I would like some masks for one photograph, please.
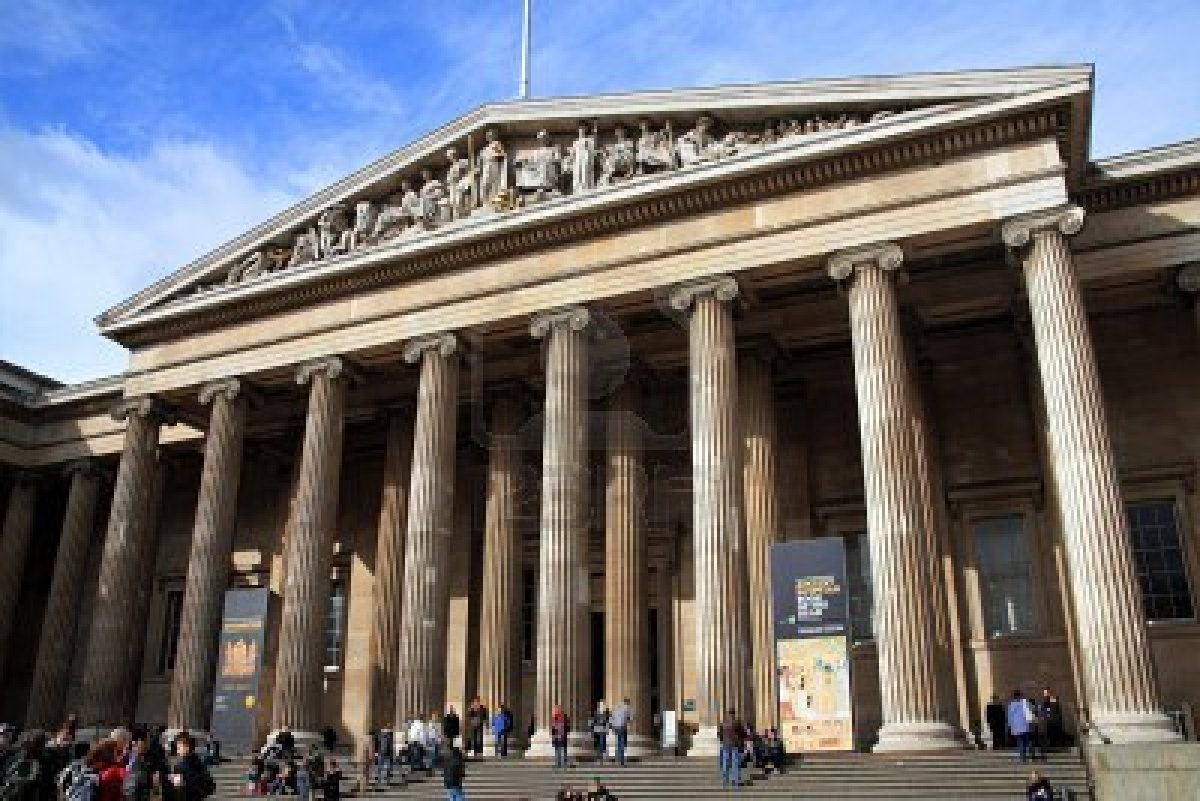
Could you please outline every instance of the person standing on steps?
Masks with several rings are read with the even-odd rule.
[[[610,722],[610,715],[603,700],[599,700],[595,710],[589,721],[589,726],[593,736],[593,745],[598,762],[602,764],[607,756],[607,738]]]
[[[623,698],[612,711],[610,719],[610,725],[615,737],[615,754],[616,762],[623,767],[627,764],[625,755],[628,737],[628,728],[633,719],[634,714],[628,698]]]
[[[467,722],[466,739],[463,750],[469,754],[473,752],[476,757],[481,757],[483,753],[483,733],[489,719],[487,707],[480,698],[476,697],[469,708],[467,715]]]
[[[991,736],[992,749],[997,750],[1006,747],[1006,734],[1007,720],[1005,707],[998,695],[993,694],[985,709],[986,722]]]
[[[741,761],[745,743],[746,728],[734,709],[729,709],[719,727],[718,734],[720,743],[719,762],[723,787],[741,787]]]
[[[453,705],[450,705],[446,714],[443,720],[443,733],[447,746],[453,745],[461,732],[461,720]]]
[[[503,704],[498,707],[490,723],[494,744],[494,753],[497,758],[506,758],[509,733],[511,729],[511,714]]]
[[[446,752],[443,761],[443,785],[447,793],[447,801],[465,801],[466,797],[463,787],[466,772],[465,759],[462,751],[453,743],[449,743],[446,748]]]
[[[1032,758],[1031,735],[1031,726],[1034,716],[1031,705],[1023,696],[1020,690],[1015,690],[1007,708],[1007,721],[1009,732],[1016,741],[1019,761],[1024,762]]]
[[[570,729],[570,721],[561,705],[556,704],[553,708],[549,729],[551,741],[555,757],[555,769],[567,769],[567,753],[568,737]]]

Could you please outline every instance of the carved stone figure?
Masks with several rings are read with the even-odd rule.
[[[643,118],[640,122],[640,133],[636,147],[637,172],[641,175],[670,169],[675,166],[674,145],[670,119],[666,121],[662,131],[656,132],[650,130],[650,121]]]
[[[268,267],[266,254],[262,251],[255,251],[231,267],[227,275],[225,284],[230,285],[256,277],[267,271]]]
[[[391,239],[401,234],[408,225],[411,219],[411,213],[406,206],[403,192],[407,187],[406,180],[402,185],[402,191],[386,198],[375,220],[371,235],[372,241],[379,242]]]
[[[419,193],[408,179],[402,179],[401,187],[402,204],[406,218],[406,225],[405,233],[416,231],[416,225],[421,218],[422,208],[422,201]]]
[[[578,133],[571,146],[570,160],[572,171],[572,192],[576,194],[592,189],[596,183],[596,162],[597,158],[596,137],[596,128],[589,134],[586,122],[580,122],[577,129]]]
[[[478,196],[482,204],[489,205],[495,197],[507,194],[509,187],[509,172],[508,155],[495,129],[489,127],[485,132],[485,143],[477,157],[478,179]]]
[[[449,164],[445,184],[449,199],[449,205],[453,218],[458,219],[468,216],[475,204],[473,174],[469,160],[465,158],[458,158],[456,148],[450,148],[445,152]]]
[[[615,142],[605,147],[603,153],[603,167],[602,184],[609,185],[615,181],[631,177],[636,174],[637,162],[636,145],[634,141],[628,138],[625,127],[619,124],[614,128]]]
[[[341,204],[334,204],[323,211],[317,221],[318,241],[318,258],[324,258],[344,252],[344,245],[343,234],[350,228],[346,208]]]
[[[307,232],[301,232],[295,236],[291,257],[288,264],[289,268],[316,261],[318,257],[318,239],[316,231],[310,228]]]
[[[543,129],[537,133],[537,147],[517,151],[514,158],[516,188],[524,201],[536,202],[559,193],[562,177],[562,154],[559,146],[551,142],[549,132]]]
[[[721,155],[719,144],[715,141],[711,132],[713,120],[705,114],[697,118],[693,128],[679,137],[676,142],[676,151],[680,165],[685,167],[705,161],[714,160]]]
[[[267,271],[272,272],[283,269],[287,266],[290,258],[290,252],[287,247],[276,246],[269,249],[266,254],[267,262]]]
[[[423,227],[430,229],[443,222],[448,222],[451,218],[451,212],[445,187],[441,180],[436,177],[431,168],[423,168],[421,172],[422,184],[419,195],[419,210],[417,217]]]
[[[369,201],[360,201],[355,206],[355,221],[353,227],[344,233],[342,237],[344,251],[348,252],[369,243],[375,225],[377,214],[374,204]]]

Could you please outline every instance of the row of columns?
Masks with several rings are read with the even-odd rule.
[[[776,433],[768,357],[760,353],[737,356],[732,306],[739,289],[732,277],[717,277],[674,287],[669,303],[688,315],[698,731],[692,753],[715,752],[719,719],[728,710],[751,714],[760,727],[775,719],[775,693],[767,563],[768,546],[778,538]],[[1080,229],[1083,212],[1071,207],[1006,222],[1002,238],[1021,258],[1031,310],[1085,678],[1085,692],[1093,726],[1114,742],[1173,738],[1159,703],[1085,307],[1065,237]],[[879,750],[926,750],[958,746],[946,640],[938,625],[943,596],[922,411],[900,323],[896,287],[904,253],[893,243],[835,253],[828,274],[847,288],[872,565],[883,718]],[[388,429],[372,651],[381,698],[394,691],[395,722],[441,710],[444,698],[448,558],[452,528],[459,339],[445,333],[409,343],[404,358],[420,365],[420,384],[411,429],[406,415],[393,414]],[[545,401],[533,756],[548,755],[550,715],[558,705],[576,720],[573,747],[582,747],[588,700],[588,394],[590,313],[578,306],[536,316],[530,333],[545,340]],[[321,633],[329,582],[348,366],[336,357],[303,365],[296,380],[310,386],[301,462],[285,549],[286,576],[272,724],[310,733],[319,729]],[[200,399],[213,404],[191,552],[170,710],[171,726],[203,729],[214,670],[222,591],[226,588],[247,402],[239,380],[205,386]],[[608,409],[606,486],[607,695],[641,711],[630,746],[644,748],[650,685],[645,663],[648,570],[644,521],[645,472],[638,383],[633,380],[611,396]],[[87,660],[83,712],[84,723],[116,722],[129,671],[134,602],[149,533],[147,502],[163,407],[144,399],[125,405],[128,426],[105,543]],[[486,698],[512,703],[518,682],[516,622],[519,543],[514,495],[521,460],[514,440],[522,413],[515,398],[495,402],[488,478],[479,683]],[[94,474],[75,470],[30,706],[30,720],[47,720],[59,712],[67,660],[64,656],[96,494]],[[33,488],[18,479],[9,502],[0,548],[0,572],[22,563],[32,526]],[[0,573],[0,645],[7,641],[18,583]],[[660,598],[670,574],[657,565]]]

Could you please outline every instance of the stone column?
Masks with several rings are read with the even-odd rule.
[[[770,580],[770,548],[780,537],[779,508],[777,493],[778,437],[775,410],[770,347],[761,347],[739,353],[739,409],[741,417],[743,481],[746,516],[746,550],[752,666],[753,726],[760,731],[777,725],[777,695]]]
[[[149,502],[157,469],[157,450],[161,425],[167,418],[167,412],[161,403],[150,398],[128,400],[114,413],[114,417],[127,419],[122,455],[115,483],[109,521],[104,543],[84,674],[80,722],[85,727],[106,727],[126,722],[133,710],[123,709],[128,694],[130,644],[135,639],[133,611],[137,602],[143,576],[144,539],[150,534],[148,524]]]
[[[951,696],[942,685],[947,677],[936,622],[940,576],[936,553],[930,553],[929,515],[924,502],[929,481],[917,431],[920,411],[917,406],[898,312],[894,275],[904,259],[901,249],[892,243],[836,253],[828,264],[833,279],[848,283],[852,339],[871,558],[883,720],[875,751],[918,751],[961,747],[962,741],[944,701]]]
[[[340,357],[326,357],[302,365],[297,372],[296,383],[310,385],[303,443],[285,556],[286,563],[271,728],[289,727],[303,739],[315,738],[322,727],[322,675],[324,648],[323,635],[330,594],[332,552],[338,499],[346,385],[350,378],[348,366]]]
[[[627,754],[633,757],[647,756],[658,751],[651,736],[648,619],[648,566],[646,517],[647,476],[645,467],[644,438],[645,423],[641,415],[643,390],[637,377],[631,375],[609,398],[606,420],[605,557],[605,697],[610,708],[627,698],[635,714],[628,735]]]
[[[674,624],[674,610],[673,575],[672,562],[668,556],[656,560],[653,569],[657,596],[658,682],[660,710],[673,710],[677,712],[675,686]],[[661,730],[658,742],[661,744]]]
[[[538,315],[531,321],[531,335],[546,339],[545,358],[546,390],[544,420],[537,638],[537,674],[534,713],[536,729],[526,754],[530,757],[552,756],[548,725],[554,705],[561,705],[573,721],[572,749],[584,750],[589,740],[585,731],[588,702],[579,673],[589,634],[589,572],[587,566],[588,516],[588,407],[589,377],[588,340],[591,315],[585,308],[575,307]]]
[[[520,675],[518,623],[522,599],[520,581],[522,539],[518,519],[518,497],[522,457],[518,434],[519,428],[524,419],[521,402],[506,394],[495,399],[491,410],[489,458],[487,479],[479,649],[479,694],[494,712],[499,704],[506,704],[517,715]],[[490,726],[485,733],[485,753],[492,754]]]
[[[400,726],[404,721],[393,721],[399,670],[400,624],[402,607],[409,483],[411,470],[413,439],[413,419],[409,409],[396,409],[389,412],[386,439],[383,484],[377,535],[371,643],[371,726]]]
[[[131,719],[135,721],[145,663],[145,647],[147,636],[147,625],[157,563],[161,517],[169,464],[168,454],[161,447],[156,450],[156,457],[149,491],[146,496],[145,531],[138,554],[139,570],[138,585],[128,624],[132,635],[128,644],[124,673],[126,677],[125,698],[122,705]]]
[[[1083,209],[1072,206],[1014,219],[1003,225],[1003,242],[1020,253],[1029,300],[1062,525],[1090,715],[1095,734],[1117,743],[1179,740],[1160,704],[1124,509],[1085,304],[1066,239],[1083,227]]]
[[[31,473],[17,472],[11,488],[3,528],[0,532],[0,682],[2,682],[9,652],[9,640],[14,621],[22,577],[26,568],[25,562],[32,533],[37,495],[36,477]]]
[[[239,379],[233,378],[207,384],[200,390],[199,399],[202,404],[212,404],[187,572],[167,723],[171,729],[207,730],[211,705],[210,697],[216,669],[225,589],[228,585],[242,460],[246,410],[246,394]]]
[[[447,333],[412,341],[404,349],[404,359],[410,363],[421,361],[414,436],[406,539],[395,723],[402,727],[415,717],[427,717],[432,711],[443,712],[445,703],[448,584],[447,564],[454,520],[454,480],[458,387],[457,338]]]
[[[731,303],[738,293],[737,283],[730,277],[720,277],[678,286],[670,294],[671,307],[681,311],[689,310],[689,371],[692,447],[695,583],[697,717],[700,723],[688,756],[712,756],[718,752],[717,727],[725,711],[733,709],[741,718],[747,715],[748,640],[746,566],[735,334]]]
[[[26,726],[52,730],[63,722],[63,709],[73,653],[73,640],[88,550],[92,535],[100,482],[99,474],[90,460],[82,460],[68,465],[66,471],[70,477],[70,486],[55,564],[42,625],[26,717]]]

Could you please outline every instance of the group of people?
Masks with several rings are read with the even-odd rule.
[[[1016,690],[1007,704],[1003,704],[997,695],[993,695],[986,709],[986,717],[994,750],[1015,746],[1019,760],[1023,762],[1035,759],[1039,754],[1043,760],[1050,749],[1060,748],[1069,744],[1062,705],[1050,688],[1045,687],[1039,699],[1026,698],[1020,690]]]
[[[0,728],[0,801],[149,801],[155,797],[168,801],[202,801],[214,793],[216,787],[205,760],[198,754],[193,737],[184,731],[171,740],[169,753],[161,731],[152,731],[147,727],[114,729],[110,735],[87,744],[77,742],[75,721],[70,719],[51,737],[42,729],[32,728],[18,734],[10,727]]]
[[[777,729],[770,728],[761,733],[755,732],[740,719],[735,710],[729,709],[721,720],[717,732],[719,744],[719,765],[722,785],[727,788],[737,788],[743,785],[743,769],[752,765],[768,774],[773,771],[783,774],[786,763],[786,749]]]
[[[341,794],[342,773],[337,759],[331,756],[327,758],[317,744],[311,744],[306,753],[298,748],[293,734],[285,726],[276,735],[273,741],[252,759],[246,778],[248,795],[269,796],[294,795],[305,801],[312,801],[318,789],[327,801],[337,801]]]

